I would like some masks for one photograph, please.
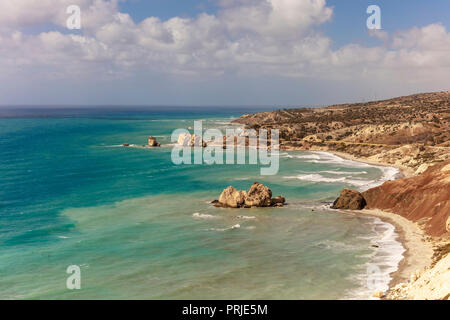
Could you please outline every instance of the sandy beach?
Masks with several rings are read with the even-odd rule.
[[[377,209],[371,210],[366,209],[357,212],[364,214],[377,217],[393,225],[399,235],[399,240],[403,245],[406,250],[403,259],[398,266],[398,270],[391,275],[392,279],[390,284],[390,288],[402,282],[408,281],[413,273],[431,265],[434,251],[432,242],[426,240],[426,236],[421,228],[415,223],[399,215]]]
[[[432,265],[432,258],[434,253],[432,241],[426,239],[430,239],[419,226],[419,225],[397,214],[376,209],[365,209],[360,211],[340,210],[344,212],[350,212],[354,214],[363,214],[379,218],[384,221],[393,225],[399,236],[398,240],[401,242],[405,249],[404,257],[400,262],[397,271],[391,274],[391,281],[388,287],[391,289],[400,283],[407,282],[411,277],[411,275]],[[412,176],[412,170],[404,167],[394,166],[384,163],[357,158],[351,155],[332,151],[331,153],[348,160],[356,161],[374,165],[383,166],[395,167],[400,170],[400,174],[397,178],[409,177]]]

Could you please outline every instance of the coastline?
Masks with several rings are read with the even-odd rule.
[[[385,298],[387,293],[397,285],[401,283],[409,281],[412,275],[422,271],[432,265],[434,250],[432,241],[425,241],[427,237],[423,230],[415,223],[397,214],[376,209],[364,209],[359,211],[355,210],[339,210],[344,213],[361,214],[378,218],[387,223],[393,225],[398,236],[397,240],[401,243],[405,250],[403,257],[399,263],[396,271],[392,272],[390,275],[391,278],[388,291],[383,293]],[[412,171],[407,168],[359,158],[351,155],[333,151],[327,151],[330,153],[345,159],[364,163],[372,165],[392,167],[399,169],[401,174],[394,179],[399,179],[412,176]]]
[[[371,165],[396,168],[400,171],[400,176],[396,177],[396,179],[407,178],[414,176],[414,171],[410,168],[402,166],[387,163],[378,161],[361,158],[356,157],[350,154],[345,153],[337,151],[325,151],[347,160],[350,160],[365,163]]]
[[[395,230],[398,235],[398,240],[406,250],[403,254],[403,258],[399,263],[397,270],[390,274],[391,278],[389,285],[389,290],[401,283],[409,281],[412,274],[423,270],[431,265],[434,252],[432,242],[425,241],[426,236],[422,229],[415,223],[399,215],[377,209],[366,209],[359,211],[343,211],[358,214],[362,214],[379,218],[383,221],[389,223],[395,227]]]
[[[376,218],[378,218],[383,222],[392,225],[397,235],[396,241],[400,243],[404,249],[401,260],[398,262],[397,269],[389,274],[391,279],[388,284],[388,288],[379,299],[386,299],[387,294],[396,286],[401,283],[409,281],[412,274],[416,274],[431,266],[433,262],[433,257],[434,251],[432,242],[428,242],[424,241],[426,236],[423,230],[415,223],[397,214],[376,209],[364,209],[359,211],[355,210],[339,210],[340,212],[353,214],[355,215],[362,214]],[[286,150],[287,151],[305,151],[314,152],[318,151],[328,153],[334,155],[343,159],[380,167],[386,167],[398,169],[398,173],[394,176],[394,180],[411,177],[415,175],[414,170],[408,167],[363,158],[359,158],[350,154],[332,150],[316,150],[312,149],[308,150],[303,149],[297,150]],[[376,292],[371,293],[376,295]]]

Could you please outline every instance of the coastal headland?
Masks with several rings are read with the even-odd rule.
[[[254,129],[278,129],[280,133],[280,150],[327,151],[342,157],[371,164],[395,167],[402,173],[393,181],[387,181],[382,185],[368,190],[357,196],[364,198],[354,202],[364,209],[350,212],[375,216],[394,225],[402,243],[406,251],[397,271],[391,275],[392,279],[389,291],[377,294],[386,299],[449,299],[450,294],[450,91],[418,94],[379,101],[350,104],[333,105],[322,108],[310,108],[288,109],[244,115],[233,121]]]

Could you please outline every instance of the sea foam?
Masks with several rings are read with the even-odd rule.
[[[197,212],[192,215],[194,218],[203,219],[217,219],[218,217],[213,215],[207,214],[202,214]]]
[[[398,235],[395,231],[395,227],[389,223],[385,222],[378,218],[373,218],[373,229],[376,235],[370,239],[374,250],[370,257],[370,261],[362,266],[364,271],[352,277],[361,283],[360,289],[350,291],[346,298],[351,299],[377,299],[372,296],[375,292],[380,291],[385,292],[389,289],[389,285],[392,279],[391,274],[398,270],[398,266],[404,255],[405,249],[401,243],[397,240]]]

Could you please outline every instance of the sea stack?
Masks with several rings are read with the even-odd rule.
[[[266,186],[257,182],[255,182],[250,188],[248,192],[247,191],[237,190],[231,186],[223,190],[218,200],[214,200],[212,204],[217,207],[230,208],[240,208],[263,207],[281,207],[285,205],[286,200],[283,196],[278,196],[272,199],[272,191]]]
[[[345,189],[344,188],[341,192],[340,196],[335,200],[331,208],[334,209],[360,210],[362,210],[366,205],[366,201],[361,193],[355,190]]]
[[[195,134],[183,133],[179,135],[177,143],[178,145],[192,147],[200,147],[204,148],[207,147],[207,143],[203,140],[201,136]]]
[[[159,147],[162,145],[158,142],[157,142],[156,138],[152,137],[154,136],[149,136],[148,139],[148,146],[153,147]]]

